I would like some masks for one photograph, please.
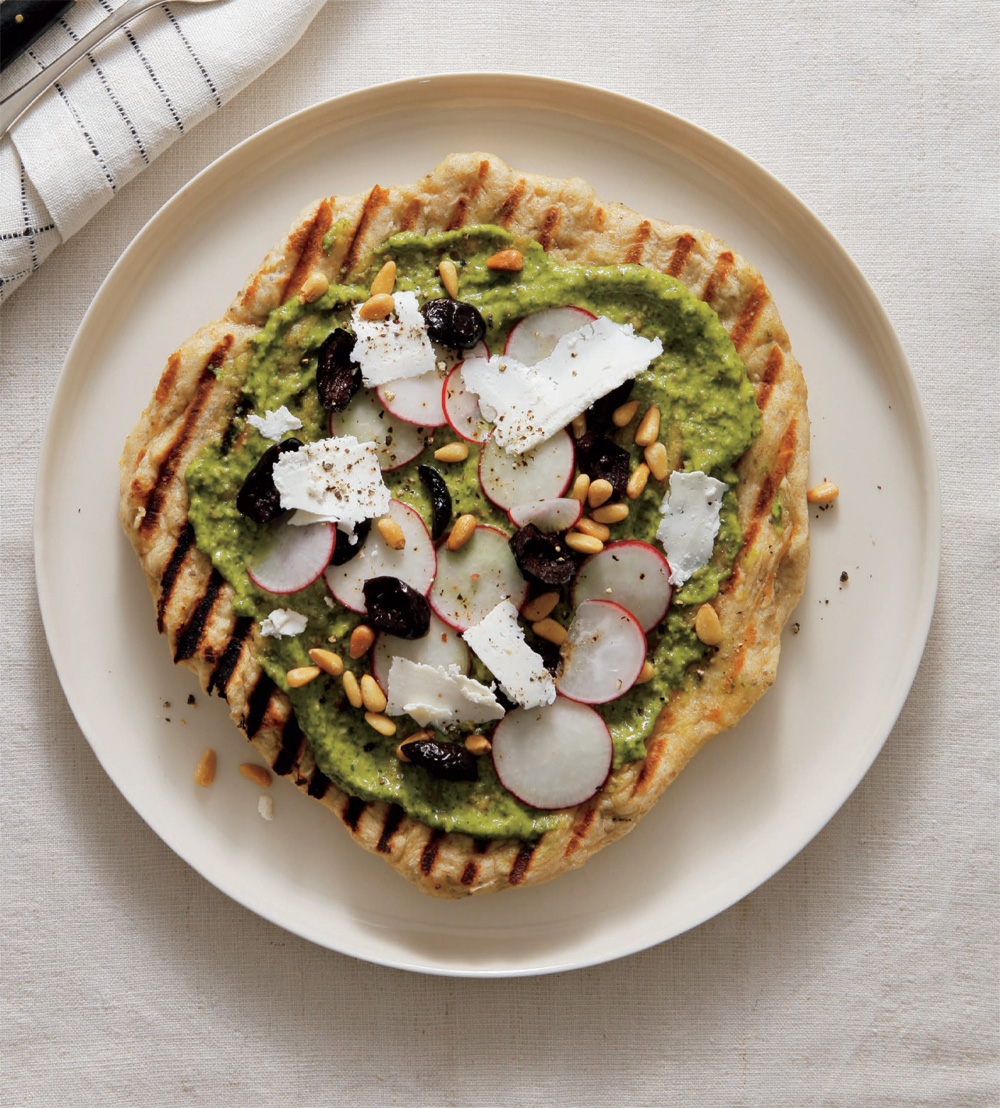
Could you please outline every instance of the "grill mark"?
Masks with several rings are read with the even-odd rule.
[[[460,883],[465,886],[471,886],[475,881],[478,875],[478,863],[474,860],[470,860],[465,866],[460,879]]]
[[[161,590],[157,603],[157,628],[160,633],[164,633],[164,618],[180,567],[195,538],[193,527],[188,520],[178,537],[176,544],[162,576],[160,584]]]
[[[262,727],[271,697],[276,685],[266,674],[262,672],[249,698],[244,726],[248,738],[252,739]]]
[[[730,337],[738,352],[750,336],[768,298],[767,289],[763,281],[758,279],[748,298],[736,323],[730,333]]]
[[[750,624],[747,629],[737,651],[731,668],[726,677],[726,682],[730,689],[734,688],[736,679],[743,668],[745,664],[747,651],[753,646],[756,640],[756,625]]]
[[[197,651],[208,618],[217,600],[224,581],[218,571],[213,567],[204,593],[194,610],[188,622],[177,637],[174,655],[174,663],[191,658]]]
[[[439,850],[440,842],[443,837],[443,832],[434,829],[429,837],[421,854],[420,863],[420,869],[424,876],[429,876],[435,862]]]
[[[215,690],[220,697],[225,697],[227,688],[240,657],[243,645],[252,630],[254,621],[249,617],[238,617],[226,646],[210,677],[207,687],[209,695]]]
[[[734,265],[734,255],[729,251],[724,251],[719,255],[714,268],[708,279],[701,299],[706,303],[712,303],[720,287],[727,279]]]
[[[474,200],[477,196],[488,173],[490,168],[490,163],[484,159],[479,164],[476,181],[473,184],[469,192],[470,199]]]
[[[756,398],[759,409],[763,412],[766,408],[775,383],[784,364],[784,357],[781,347],[775,344],[769,353],[763,374],[757,390]]]
[[[329,198],[324,198],[320,203],[313,219],[302,237],[296,237],[296,246],[301,240],[301,249],[296,263],[284,287],[282,301],[287,300],[291,294],[298,291],[317,258],[321,254],[323,239],[332,224],[333,209]]]
[[[386,815],[381,835],[375,849],[380,853],[386,854],[391,853],[391,845],[392,839],[399,827],[405,813],[401,806],[392,803]]]
[[[546,252],[551,248],[555,234],[562,217],[562,209],[558,207],[552,207],[545,214],[542,227],[537,240]]]
[[[633,797],[643,791],[654,774],[661,759],[666,742],[665,738],[655,738],[648,743],[646,757],[643,762],[637,778],[632,790]]]
[[[233,412],[221,439],[220,448],[223,455],[227,454],[232,447],[238,430],[237,421],[253,409],[253,401],[247,395],[241,395],[235,404]]]
[[[346,826],[350,829],[352,833],[356,833],[361,817],[367,806],[367,802],[358,797],[348,797],[348,801],[341,813],[341,817]]]
[[[358,243],[377,212],[389,199],[389,191],[375,185],[366,199],[360,216],[354,230],[340,270],[342,274],[347,272],[357,263]]]
[[[523,881],[529,867],[535,848],[536,844],[524,843],[520,848],[508,876],[508,883],[516,887]]]
[[[169,356],[166,367],[155,390],[154,401],[157,406],[164,406],[174,389],[180,364],[180,355],[176,352]]]
[[[308,795],[317,799],[321,799],[325,796],[330,784],[330,780],[319,768],[315,768],[307,790]]]
[[[460,196],[457,200],[451,216],[446,226],[446,231],[453,231],[462,227],[465,221],[468,209],[468,199],[464,196]]]
[[[522,178],[517,183],[502,203],[497,214],[497,222],[502,226],[506,227],[514,215],[523,197],[526,187],[526,181]]]
[[[595,211],[593,215],[593,225],[595,230],[599,232],[604,232],[606,225],[606,221],[604,209],[599,207]]]
[[[288,775],[294,767],[303,742],[303,733],[294,712],[291,712],[285,723],[282,735],[281,747],[272,765],[274,773],[281,776]]]
[[[563,856],[569,858],[579,847],[594,821],[597,813],[596,806],[586,809],[571,830],[571,836]]]
[[[690,234],[684,234],[679,238],[666,268],[666,273],[671,276],[677,278],[684,268],[695,242],[694,236]]]
[[[637,263],[641,261],[645,246],[651,231],[651,223],[647,220],[643,220],[638,226],[633,244],[626,250],[625,259],[625,263]]]
[[[418,198],[414,198],[409,203],[401,221],[401,231],[411,231],[415,225],[422,208],[422,201]]]
[[[476,852],[480,854],[485,854],[488,852],[490,845],[490,840],[483,838],[477,838],[473,840],[473,847]]]
[[[789,423],[781,439],[775,461],[762,486],[755,505],[754,516],[760,517],[770,510],[770,506],[779,485],[784,478],[791,464],[797,440],[797,421],[794,417]]]

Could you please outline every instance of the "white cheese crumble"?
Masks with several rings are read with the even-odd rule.
[[[491,690],[479,682],[462,674],[456,664],[445,667],[419,663],[397,656],[392,661],[388,676],[386,713],[394,716],[409,714],[421,727],[453,725],[463,722],[476,724],[501,718],[505,713]]]
[[[274,483],[279,493],[281,508],[298,509],[289,521],[293,526],[320,522],[336,523],[341,530],[353,535],[355,525],[366,519],[378,518],[388,510],[391,497],[382,479],[377,446],[374,442],[359,443],[355,437],[346,435],[309,443],[296,451],[281,454],[272,469]]]
[[[494,675],[507,695],[524,709],[550,704],[556,699],[555,680],[545,667],[541,658],[527,643],[518,620],[517,610],[511,601],[505,599],[499,603],[478,623],[464,632],[461,636]]]
[[[673,586],[680,586],[711,559],[715,539],[720,527],[720,510],[727,485],[701,471],[685,472],[674,471],[671,475],[668,489],[659,508],[664,517],[657,530],[656,537],[663,545],[671,571],[669,581]]]
[[[301,420],[290,412],[286,406],[282,405],[276,410],[266,410],[264,418],[254,414],[249,415],[247,420],[250,425],[257,429],[261,436],[279,443],[288,431],[301,429],[303,425]]]
[[[260,632],[262,636],[279,638],[295,636],[303,632],[307,625],[308,617],[291,609],[279,608],[271,611],[268,617],[260,622]]]
[[[604,395],[645,370],[664,350],[659,337],[652,340],[636,335],[631,324],[619,325],[602,315],[560,338],[552,353],[531,367],[503,354],[464,362],[462,376],[466,389],[477,394],[483,415],[495,423],[494,438],[508,453],[522,454],[552,436]]]
[[[403,291],[393,294],[395,316],[380,320],[365,320],[360,317],[360,304],[352,310],[352,323],[356,338],[353,357],[360,365],[364,385],[370,388],[435,371],[438,357],[428,336],[424,318],[420,311],[416,293]]]
[[[274,820],[274,800],[272,796],[266,795],[261,795],[258,800],[258,811],[261,817],[268,822]]]

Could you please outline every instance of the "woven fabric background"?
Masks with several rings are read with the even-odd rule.
[[[279,64],[168,150],[125,188],[13,295],[3,310],[0,499],[3,802],[0,806],[0,1102],[16,1105],[520,1105],[571,1106],[848,1105],[986,1108],[1000,1103],[997,818],[1000,658],[999,288],[999,11],[990,4],[781,0],[645,8],[640,29],[626,0],[586,0],[554,5],[333,0]],[[41,433],[66,349],[101,280],[145,221],[191,176],[248,134],[315,100],[393,77],[473,68],[551,73],[632,94],[698,122],[756,158],[809,204],[843,242],[881,297],[912,361],[931,424],[943,483],[944,549],[938,603],[926,653],[907,705],[875,766],[829,826],[781,872],[738,905],[692,932],[626,960],[558,977],[486,982],[428,978],[366,965],[301,942],[231,902],[178,860],[127,805],[93,757],[61,694],[42,631],[32,570],[32,492]]]

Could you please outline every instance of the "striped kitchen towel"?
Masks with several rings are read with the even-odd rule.
[[[43,262],[51,251],[81,228],[114,194],[169,146],[277,61],[300,37],[325,0],[221,0],[213,5],[166,3],[137,17],[92,52],[39,100],[0,141],[0,303]],[[78,0],[56,24],[0,75],[0,98],[5,97],[72,44],[118,5],[121,0]]]

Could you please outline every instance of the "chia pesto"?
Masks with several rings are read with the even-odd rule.
[[[222,440],[206,446],[186,470],[190,517],[198,545],[234,589],[234,613],[261,621],[273,608],[287,606],[309,617],[306,631],[294,638],[260,639],[257,658],[263,669],[289,696],[321,770],[348,793],[363,799],[393,802],[430,827],[478,836],[531,840],[565,821],[565,813],[539,810],[520,802],[499,784],[489,757],[478,758],[478,782],[446,782],[396,758],[399,740],[420,729],[408,716],[399,717],[397,735],[383,738],[347,702],[340,681],[323,675],[301,688],[288,688],[286,670],[309,664],[308,650],[317,645],[335,650],[359,679],[368,669],[368,658],[350,660],[347,641],[362,617],[326,600],[330,597],[323,578],[297,593],[280,597],[257,588],[245,573],[246,560],[261,547],[271,524],[258,525],[236,510],[236,494],[269,443],[246,423],[246,415],[286,407],[303,422],[294,435],[306,443],[329,436],[329,414],[321,407],[315,385],[318,347],[336,327],[350,325],[351,305],[366,300],[371,280],[388,257],[397,263],[396,291],[413,290],[421,303],[445,295],[437,270],[442,257],[452,258],[459,272],[460,295],[485,317],[489,350],[499,352],[514,322],[533,311],[574,304],[663,341],[663,353],[636,379],[631,396],[639,410],[629,427],[607,431],[629,454],[633,470],[643,451],[632,442],[638,420],[652,403],[661,409],[660,435],[673,469],[701,470],[728,483],[712,560],[675,592],[666,619],[646,637],[655,676],[612,702],[594,706],[609,726],[614,746],[614,767],[645,756],[645,740],[671,693],[697,677],[696,666],[710,650],[694,634],[696,607],[714,597],[729,574],[742,540],[736,509],[734,465],[760,431],[760,417],[744,365],[714,311],[673,278],[638,265],[562,265],[534,242],[522,242],[496,226],[482,226],[426,235],[396,234],[380,247],[366,268],[306,306],[294,298],[273,311],[250,352],[227,371],[238,379],[233,446]],[[453,500],[455,518],[465,512],[510,534],[508,515],[487,502],[478,481],[479,446],[471,444],[466,462],[439,466]],[[447,426],[436,429],[432,446],[409,464],[383,475],[392,496],[415,507],[430,530],[433,507],[416,470],[434,448],[459,437]],[[623,523],[613,525],[612,538],[653,542],[666,483],[651,480]],[[485,260],[497,250],[517,245],[525,257],[521,272],[490,271]],[[472,676],[488,683],[493,678],[475,657]],[[572,615],[564,599],[552,615],[566,624]]]

